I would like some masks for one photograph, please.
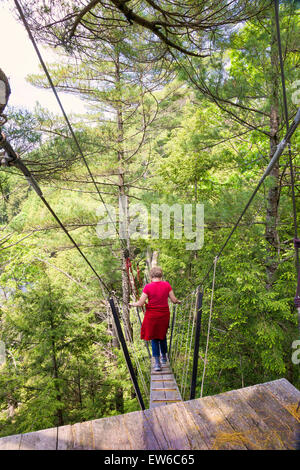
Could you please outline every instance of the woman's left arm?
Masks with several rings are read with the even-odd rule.
[[[137,302],[132,303],[128,304],[132,307],[142,307],[145,303],[146,299],[147,301],[148,296],[147,294],[143,292],[140,298]]]
[[[169,297],[172,302],[172,303],[176,304],[180,304],[182,302],[178,300],[175,295],[172,289],[169,293]]]

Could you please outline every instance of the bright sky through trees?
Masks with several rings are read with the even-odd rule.
[[[8,103],[10,106],[21,107],[33,110],[37,101],[44,107],[55,113],[60,112],[54,96],[51,91],[37,89],[27,82],[25,78],[28,74],[39,72],[39,62],[35,52],[27,34],[23,26],[17,22],[7,1],[0,4],[0,33],[1,53],[0,66],[7,76],[9,80],[12,92]],[[68,113],[77,112],[84,112],[84,104],[72,96],[64,95],[61,98],[65,108]],[[53,61],[54,54],[39,45],[42,54],[45,60]],[[76,109],[73,108],[76,101]]]

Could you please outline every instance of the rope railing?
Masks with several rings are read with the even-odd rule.
[[[169,349],[169,361],[181,395],[183,400],[194,398],[197,374],[198,357],[199,347],[199,340],[201,317],[201,310],[199,307],[199,296],[202,294],[198,291],[183,299],[185,300],[173,309],[173,314],[171,326],[171,335]]]
[[[139,338],[140,321],[137,314],[137,318],[131,321],[132,332],[128,324],[128,319],[124,317],[124,310],[122,307],[122,302],[117,300],[115,296],[111,296],[109,301],[116,329],[119,342],[123,351],[126,363],[136,395],[142,410],[148,407],[150,394],[150,373],[151,369],[149,359],[149,350],[145,342]]]
[[[201,324],[202,308],[202,291],[198,290],[190,295],[180,304],[174,306],[169,332],[169,362],[181,396],[183,400],[193,399],[196,395],[196,389],[200,388],[197,382],[198,374],[199,341]],[[131,318],[131,322],[132,332],[128,326],[128,319],[124,318],[124,314],[122,306],[122,301],[113,296],[109,300],[119,341],[122,348],[126,363],[141,409],[145,409],[149,405],[151,377],[151,363],[149,359],[151,356],[148,343],[140,339],[140,331],[141,321],[140,312],[136,311],[137,315]]]
[[[208,352],[210,336],[212,318],[213,308],[213,302],[215,285],[216,269],[218,259],[219,258],[215,257],[214,264],[213,277],[211,293],[210,304],[208,323],[207,332],[206,343],[204,360],[204,364],[202,377],[201,388],[200,397],[204,396],[203,395],[203,392],[205,376],[208,358]]]
[[[203,396],[204,387],[206,372],[209,361],[209,345],[214,335],[212,334],[213,324],[213,308],[216,272],[218,257],[215,257],[212,284],[198,289],[185,298],[183,302],[178,306],[174,310],[171,327],[171,335],[169,351],[170,364],[176,380],[183,400],[188,400]],[[199,359],[202,361],[200,366],[197,364]],[[202,340],[200,345],[200,332]],[[205,298],[203,304],[204,293],[205,289]]]

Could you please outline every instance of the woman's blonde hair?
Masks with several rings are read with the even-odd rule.
[[[162,269],[160,267],[156,266],[150,269],[150,276],[151,280],[153,278],[162,278],[163,274]]]

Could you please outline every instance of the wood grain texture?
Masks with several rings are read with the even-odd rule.
[[[211,449],[226,450],[245,450],[247,449],[242,440],[235,436],[235,438],[230,440],[225,437],[232,435],[235,431],[234,429],[227,420],[225,416],[217,406],[212,397],[205,397],[200,400],[198,399],[185,402],[185,406],[189,408],[190,411],[193,415],[194,419],[198,426],[201,426],[202,431],[205,435],[205,439],[209,448]]]
[[[202,437],[198,427],[193,419],[193,417],[185,407],[183,402],[175,404],[157,407],[150,410],[153,428],[156,437],[160,444],[160,447],[164,450],[184,450],[209,449]]]
[[[253,408],[244,400],[243,396],[236,391],[232,391],[213,397],[217,407],[221,410],[229,424],[230,424],[235,431],[227,438],[230,443],[230,437],[234,440],[237,436],[241,439],[246,448],[250,450],[258,450],[262,448],[268,450],[284,449],[282,442],[275,433],[273,433],[265,422]]]
[[[154,361],[152,361],[151,377],[150,396],[150,409],[169,404],[182,401],[182,399],[176,382],[171,369],[168,363],[162,366],[162,371],[158,372],[154,372]]]
[[[0,450],[80,450],[194,450],[245,450],[249,449],[262,450],[282,450],[295,448],[295,432],[299,426],[300,414],[297,415],[295,405],[300,399],[300,392],[284,379],[274,381],[216,395],[188,401],[182,401],[164,406],[160,404],[149,409],[116,416],[19,435],[0,438]],[[174,393],[174,386],[164,379],[164,373],[153,386],[153,393],[164,393],[163,400],[167,400],[167,393]]]
[[[24,434],[21,436],[21,440],[19,450],[56,450],[57,443],[58,429],[56,428],[50,428],[43,430]]]
[[[293,449],[294,445],[294,431],[298,421],[282,406],[278,402],[268,390],[262,387],[258,386],[255,388],[247,388],[239,390],[238,392],[249,405],[265,423],[268,428],[267,437],[272,434],[277,436],[280,441],[282,448]]]
[[[0,450],[19,450],[21,441],[22,435],[14,435],[10,436],[4,437],[0,439]]]

